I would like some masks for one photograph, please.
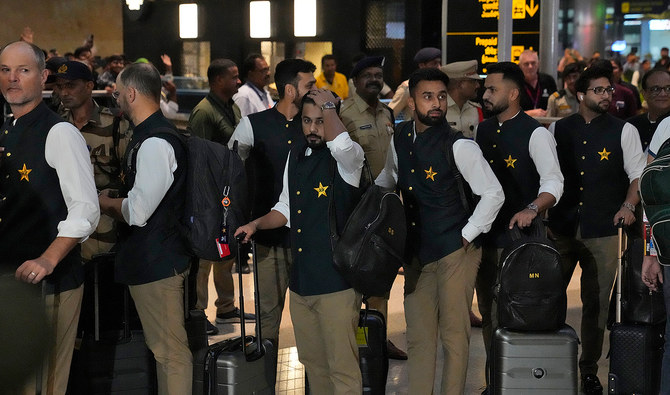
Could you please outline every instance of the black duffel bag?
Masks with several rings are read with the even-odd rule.
[[[552,243],[546,236],[546,230],[541,220],[537,216],[528,229],[522,231],[517,227],[509,231],[512,242],[503,251],[499,264],[497,282],[494,291],[497,300],[498,320],[499,327],[514,330],[531,331],[554,330],[562,327],[565,322],[567,306],[567,296],[560,263],[560,255]]]

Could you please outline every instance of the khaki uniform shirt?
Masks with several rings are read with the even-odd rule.
[[[94,102],[96,107],[90,119],[80,130],[85,140],[90,153],[91,162],[93,165],[95,185],[98,190],[109,188],[118,189],[121,185],[121,164],[128,144],[132,136],[129,122],[124,118],[120,119],[118,132],[119,136],[118,146],[114,148],[113,127],[115,116],[110,109],[98,105]],[[108,252],[117,240],[116,222],[113,218],[101,213],[97,228],[82,245],[82,259],[89,260],[94,255],[99,253]],[[72,113],[67,109],[62,112],[62,117],[68,122],[74,124]]]
[[[467,101],[464,103],[462,108],[459,108],[455,101],[448,94],[448,104],[446,118],[451,128],[462,132],[465,137],[470,138],[474,138],[475,131],[477,126],[481,120],[481,106],[478,104],[471,101]]]
[[[579,104],[575,96],[568,89],[555,92],[549,97],[547,108],[547,117],[566,117],[578,112]]]
[[[369,163],[374,177],[378,175],[384,167],[387,153],[392,136],[394,131],[392,114],[390,109],[378,100],[376,108],[371,108],[358,94],[353,94],[351,97],[343,102],[340,112],[340,116],[352,139],[362,147]]]

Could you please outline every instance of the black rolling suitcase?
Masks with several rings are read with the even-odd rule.
[[[252,240],[253,268],[256,323],[256,336],[247,336],[244,315],[244,302],[242,276],[242,272],[238,269],[239,281],[239,303],[241,326],[241,336],[225,340],[211,345],[207,348],[196,352],[194,356],[194,378],[193,395],[203,394],[210,395],[237,394],[249,395],[270,394],[275,394],[276,366],[274,346],[270,340],[262,338],[260,326],[260,311],[255,241]],[[238,243],[237,263],[239,268],[246,257],[240,253],[241,243]]]
[[[134,328],[130,297],[127,287],[114,283],[108,273],[113,272],[114,254],[105,254],[94,257],[88,264],[89,275],[84,287],[89,287],[90,292],[86,291],[80,318],[81,340],[79,347],[74,350],[68,386],[68,394],[75,395],[117,394],[122,395],[148,395],[155,394],[157,390],[155,361],[151,352],[146,345],[142,330]]]
[[[618,270],[617,287],[615,296],[616,310],[616,320],[612,327],[610,334],[610,368],[608,378],[608,394],[658,394],[660,386],[660,375],[664,341],[665,324],[643,324],[622,322],[622,307],[621,303],[622,281],[622,257],[626,242],[624,236],[622,222],[619,227]]]
[[[370,395],[381,395],[385,394],[386,385],[389,366],[387,346],[386,325],[383,314],[375,310],[366,309],[361,310],[360,315],[357,334],[357,341],[359,353],[359,361],[362,375],[363,387],[363,394]]]

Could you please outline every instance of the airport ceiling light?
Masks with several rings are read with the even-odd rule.
[[[271,35],[271,1],[252,1],[249,3],[250,11],[250,38],[269,38]]]
[[[182,39],[197,38],[198,36],[198,8],[197,4],[192,3],[188,4],[179,4],[179,22],[180,36]]]
[[[139,11],[141,8],[144,2],[143,0],[126,0],[125,2],[129,10],[134,11]]]
[[[312,37],[316,36],[316,0],[294,0],[294,35],[297,37]]]

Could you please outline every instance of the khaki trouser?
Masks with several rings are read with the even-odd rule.
[[[300,361],[305,367],[312,393],[322,395],[341,395],[345,394],[360,395],[362,391],[362,379],[359,363],[356,337],[362,296],[352,289],[342,291],[322,295],[302,296],[290,291],[290,313],[294,328],[297,349]]]
[[[184,324],[184,281],[188,274],[188,270],[183,273],[164,279],[145,284],[128,286],[140,318],[148,347],[153,353],[156,360],[159,395],[190,395],[192,391],[192,377],[193,371],[192,354],[188,346],[187,336]]]
[[[602,354],[603,341],[609,310],[609,301],[617,270],[617,258],[618,236],[582,239],[578,230],[576,239],[557,235],[556,246],[561,255],[561,261],[566,287],[569,283],[578,261],[582,270],[580,296],[583,303],[580,336],[582,347],[579,365],[582,376],[588,374],[597,374],[598,368],[597,364]]]
[[[260,319],[262,336],[273,340],[277,347],[282,314],[285,303],[289,280],[289,270],[291,259],[291,252],[290,248],[277,247],[268,247],[263,245],[257,244],[256,249],[257,256],[260,310]]]
[[[435,378],[436,357],[439,337],[444,351],[444,364],[441,383],[441,394],[463,394],[465,385],[469,353],[470,327],[469,313],[474,291],[475,280],[481,259],[481,249],[475,247],[471,244],[422,267],[416,262],[405,267],[405,277],[410,283],[406,288],[406,292],[404,305],[407,328],[409,387],[408,393],[414,395],[432,394]]]
[[[83,285],[77,288],[56,294],[47,295],[45,301],[47,317],[54,329],[53,346],[52,352],[48,354],[47,359],[43,366],[42,375],[42,394],[51,395],[64,395],[66,391],[69,377],[71,363],[83,297]],[[24,390],[24,394],[35,394],[35,380],[31,379]]]
[[[199,260],[199,266],[197,275],[196,286],[197,298],[196,309],[205,310],[208,304],[208,285],[210,272],[213,267],[214,284],[217,294],[217,298],[215,302],[216,310],[216,314],[227,313],[234,310],[234,284],[231,271],[235,259],[231,258],[219,262],[202,259]]]

